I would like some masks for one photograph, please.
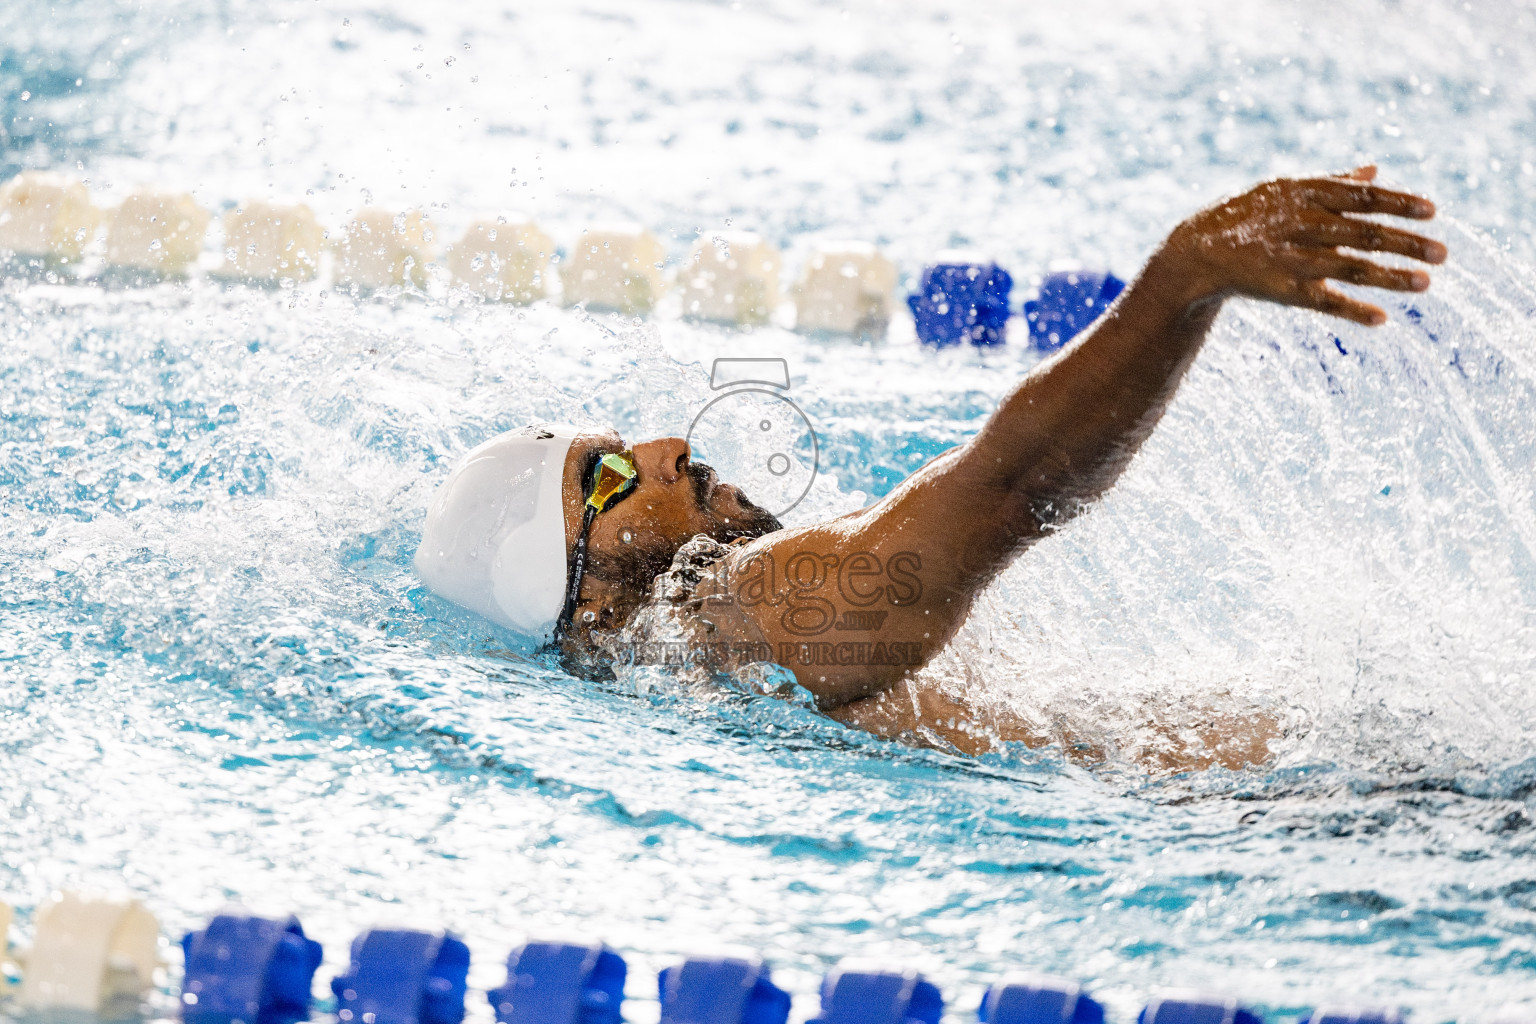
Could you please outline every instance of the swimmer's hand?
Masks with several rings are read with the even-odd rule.
[[[1446,260],[1447,250],[1441,242],[1357,216],[1363,214],[1381,214],[1418,220],[1432,219],[1436,208],[1430,200],[1373,185],[1377,168],[1368,165],[1343,176],[1272,180],[1193,215],[1176,228],[1159,255],[1188,287],[1190,304],[1241,296],[1314,309],[1366,325],[1379,325],[1387,320],[1383,309],[1348,296],[1327,285],[1329,280],[1398,291],[1421,292],[1429,288],[1429,276],[1424,270],[1391,268],[1351,253],[1393,253],[1436,265]]]

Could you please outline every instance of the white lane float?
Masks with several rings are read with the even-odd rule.
[[[24,959],[24,972],[17,1000],[23,1008],[36,1011],[73,1010],[114,1020],[133,1015],[151,984],[158,959],[159,926],[154,916],[135,900],[92,899],[71,893],[57,894],[36,911],[34,943]]]
[[[701,237],[696,243],[686,265],[679,274],[683,316],[740,325],[766,324],[779,301],[780,253],[759,235],[745,232],[731,232]]]
[[[305,204],[283,205],[262,202],[249,202],[224,216],[224,258],[221,271],[224,276],[268,283],[309,281],[318,274],[320,256],[324,246],[324,234],[313,212]]]
[[[632,314],[649,312],[665,290],[665,279],[662,268],[666,252],[658,239],[639,224],[593,225],[584,231],[561,266],[561,279],[565,304]]]
[[[454,286],[491,301],[525,304],[549,297],[557,262],[563,303],[631,315],[651,313],[669,289],[665,248],[655,235],[636,223],[595,224],[584,230],[563,258],[551,237],[526,215],[475,220],[457,242],[441,247],[442,262]],[[363,292],[399,286],[427,289],[436,249],[433,224],[420,212],[362,208],[330,240],[308,205],[251,201],[223,215],[223,247],[215,276],[270,285],[311,281],[320,276],[322,253],[330,249],[331,284]],[[817,242],[792,290],[797,331],[882,338],[892,317],[897,269],[873,244],[855,241]],[[768,323],[781,300],[781,253],[758,234],[724,231],[698,239],[675,281],[683,317],[748,327]],[[101,217],[82,181],[51,172],[23,172],[0,188],[0,257],[8,252],[49,265],[77,263],[85,256]],[[187,194],[143,190],[129,195],[111,215],[107,226],[105,262],[109,267],[148,271],[164,277],[186,276],[200,259],[210,215]]]
[[[188,194],[141,191],[127,196],[109,219],[106,240],[106,261],[109,266],[154,272],[166,276],[183,276],[197,261],[203,250],[210,215]]]
[[[447,247],[445,260],[455,283],[489,300],[526,304],[546,297],[555,249],[553,241],[529,217],[507,216],[474,222],[459,242]]]
[[[853,241],[826,241],[814,246],[794,293],[797,331],[883,337],[891,319],[892,299],[897,283],[897,267],[872,244]]]
[[[78,263],[93,237],[100,221],[100,212],[92,205],[89,192],[83,183],[66,175],[49,172],[30,171],[21,173],[0,187],[0,248],[21,257],[57,264]]]
[[[371,290],[395,286],[425,287],[435,233],[429,221],[418,211],[399,213],[376,208],[365,208],[357,212],[334,244],[336,259],[334,283],[338,286]]]

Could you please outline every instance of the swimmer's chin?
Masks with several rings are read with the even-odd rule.
[[[717,510],[725,521],[730,539],[755,538],[783,529],[782,523],[771,513],[752,502],[738,485],[720,483],[712,494]],[[721,508],[723,498],[728,500],[728,504],[735,505],[734,509]]]

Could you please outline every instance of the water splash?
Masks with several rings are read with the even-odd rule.
[[[977,658],[983,688],[1009,687],[1018,703],[1101,729],[1104,718],[1129,726],[1156,706],[1241,701],[1283,712],[1292,720],[1278,763],[1328,762],[1365,770],[1405,771],[1426,766],[1491,769],[1526,757],[1536,711],[1529,689],[1536,525],[1530,479],[1536,433],[1522,410],[1532,398],[1536,303],[1522,273],[1474,233],[1453,227],[1455,259],[1429,295],[1397,302],[1391,326],[1376,330],[1344,328],[1305,314],[1240,305],[1224,317],[1163,424],[1116,490],[1087,516],[1025,555],[989,595],[986,614],[964,634],[948,671]]]

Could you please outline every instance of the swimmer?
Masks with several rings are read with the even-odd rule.
[[[972,754],[1006,741],[1061,742],[1020,719],[979,710],[920,682],[919,670],[955,636],[982,590],[1038,540],[1081,513],[1112,486],[1157,424],[1227,299],[1246,298],[1302,307],[1370,326],[1386,321],[1383,309],[1329,287],[1330,280],[1400,292],[1423,292],[1430,284],[1424,269],[1383,266],[1362,254],[1387,253],[1434,265],[1447,258],[1443,244],[1361,215],[1429,220],[1436,210],[1429,200],[1376,186],[1374,166],[1343,175],[1270,181],[1199,212],[1176,227],[1117,301],[1089,328],[1021,381],[972,439],[930,460],[877,503],[828,521],[789,530],[691,455],[687,442],[675,437],[630,444],[614,432],[549,425],[503,435],[476,448],[456,467],[431,505],[415,565],[435,592],[516,631],[552,638],[568,668],[593,676],[634,654],[664,623],[697,665],[725,671],[758,661],[788,668],[830,718],[880,735],[946,744]],[[1160,727],[1170,742],[1151,762],[1166,769],[1261,763],[1276,727],[1271,719],[1195,709],[1180,728]],[[1066,737],[1068,751],[1092,761],[1095,751]]]

